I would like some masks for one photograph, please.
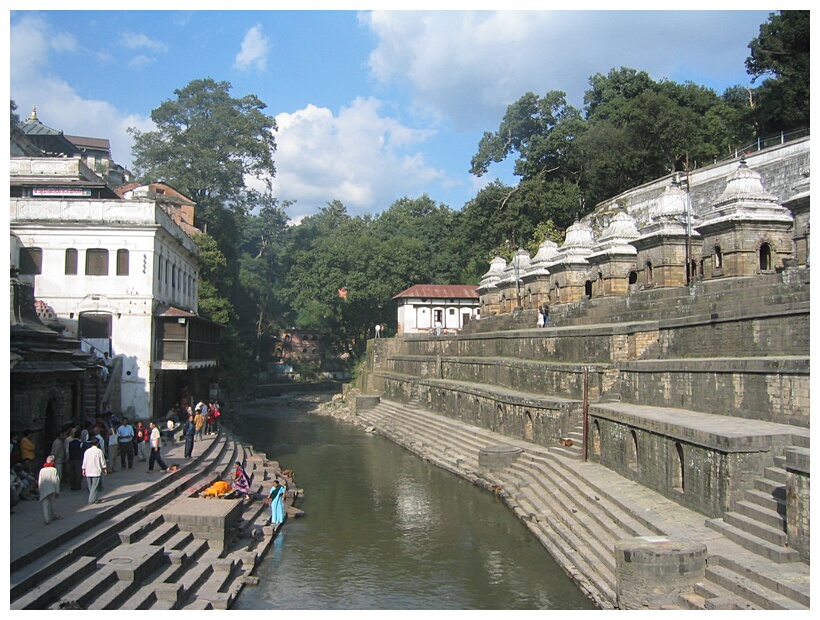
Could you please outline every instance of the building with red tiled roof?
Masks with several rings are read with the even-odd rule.
[[[476,285],[457,285],[417,284],[393,297],[397,304],[397,327],[399,335],[428,332],[438,329],[443,333],[461,330],[469,321],[479,317],[480,300]]]

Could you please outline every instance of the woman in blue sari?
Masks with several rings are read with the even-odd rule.
[[[285,487],[280,485],[278,479],[274,479],[268,498],[266,500],[266,505],[271,505],[271,523],[274,527],[274,531],[277,531],[278,527],[284,522],[285,518],[284,503]]]

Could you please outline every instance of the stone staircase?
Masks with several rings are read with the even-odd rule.
[[[755,488],[744,491],[745,499],[737,502],[734,511],[728,513],[722,518],[706,520],[707,526],[721,533],[741,546],[778,564],[783,564],[800,561],[798,552],[788,547],[786,528],[786,503],[787,473],[785,467],[786,456],[775,456],[776,466],[766,468],[765,475],[755,480]]]
[[[245,585],[256,580],[251,574],[272,543],[275,534],[267,523],[269,514],[261,500],[262,485],[278,468],[278,464],[233,441],[223,431],[204,452],[186,463],[177,473],[160,477],[142,490],[123,499],[110,501],[111,506],[77,528],[73,528],[56,540],[43,540],[41,546],[11,560],[11,609],[140,609],[160,610],[179,609],[228,609]],[[207,527],[197,524],[197,517],[175,521],[170,517],[185,502],[189,502],[218,479],[231,479],[233,465],[237,460],[243,463],[253,482],[251,498],[237,501],[240,517],[222,537],[202,534]],[[228,500],[196,499],[206,507],[228,506]]]
[[[662,536],[702,540],[709,549],[708,564],[704,581],[669,609],[807,609],[809,605],[809,568],[804,563],[779,564],[720,533],[700,515],[601,466],[580,460],[581,456],[564,454],[560,448],[547,448],[508,437],[420,409],[417,397],[413,407],[383,400],[376,408],[356,413],[361,422],[432,463],[496,493],[517,514],[562,567],[599,606],[610,609],[617,606],[614,545],[618,540],[640,536]],[[484,471],[479,464],[480,449],[499,444],[520,448],[521,454],[511,465],[499,471]]]

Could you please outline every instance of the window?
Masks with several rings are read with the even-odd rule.
[[[34,275],[42,273],[42,248],[20,248],[19,257],[19,263],[20,273],[26,275]]]
[[[772,271],[772,250],[770,244],[764,243],[760,246],[759,253],[759,267],[760,271]]]
[[[105,276],[108,275],[108,250],[104,249],[88,249],[86,252],[86,256],[85,275]]]
[[[157,279],[160,283],[162,279],[162,271],[163,261],[162,257],[159,257],[158,260]]]
[[[78,271],[78,253],[77,249],[72,248],[68,248],[65,252],[65,275],[77,275]]]
[[[126,249],[118,249],[117,252],[117,276],[129,276],[129,251]]]
[[[173,266],[172,271],[172,289],[176,289],[177,277],[177,270],[176,266]]]

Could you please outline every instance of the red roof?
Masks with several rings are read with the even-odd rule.
[[[426,284],[417,284],[394,296],[393,299],[410,297],[415,298],[448,299],[479,299],[476,285],[448,285]]]

